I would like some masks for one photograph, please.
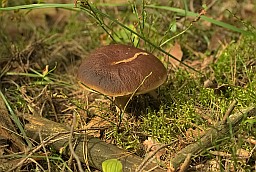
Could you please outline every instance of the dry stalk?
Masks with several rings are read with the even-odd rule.
[[[74,127],[76,123],[76,114],[73,114],[73,121],[70,132],[69,143],[69,147],[71,155],[74,157],[77,162],[78,167],[79,171],[80,172],[84,172],[83,168],[82,167],[81,162],[78,156],[75,152],[72,144],[73,137]]]

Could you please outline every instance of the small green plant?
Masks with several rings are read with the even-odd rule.
[[[115,159],[108,159],[110,160],[105,160],[102,164],[102,168],[103,172],[122,172],[122,164],[119,160]]]

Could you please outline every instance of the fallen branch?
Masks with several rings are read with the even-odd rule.
[[[78,140],[77,146],[74,149],[75,153],[79,158],[80,162],[84,162],[84,146],[87,146],[87,153],[89,165],[97,169],[102,170],[102,165],[101,167],[102,162],[106,160],[115,158],[120,160],[123,166],[123,172],[127,172],[134,171],[143,161],[143,159],[126,151],[119,148],[114,145],[108,144],[101,140],[100,139],[87,136],[84,134],[74,134],[72,138]],[[65,126],[65,125],[48,120],[44,118],[32,116],[30,115],[26,115],[22,117],[29,122],[25,125],[26,133],[31,137],[39,141],[38,137],[38,133],[41,133],[43,140],[53,135],[66,132],[68,134],[70,134],[70,129]],[[69,141],[69,137],[62,137],[51,144],[55,149],[60,151]],[[162,169],[155,163],[149,163],[144,169],[148,171],[151,169],[152,172],[162,172],[167,171]],[[69,156],[71,150],[67,149],[62,153]],[[84,144],[83,140],[86,140],[86,143]]]
[[[196,142],[191,144],[184,148],[176,154],[174,158],[170,160],[170,166],[173,171],[177,170],[181,163],[183,163],[186,158],[188,154],[190,154],[194,155],[211,146],[219,139],[224,137],[229,131],[230,129],[230,124],[233,128],[233,132],[238,130],[238,124],[242,121],[243,117],[248,116],[246,117],[255,116],[256,114],[256,108],[254,107],[250,107],[240,112],[234,114],[229,117],[229,121],[225,123],[222,122],[213,128],[211,129],[202,137]]]

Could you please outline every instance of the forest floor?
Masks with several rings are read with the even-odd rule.
[[[216,128],[225,123],[227,132],[214,140],[210,140],[200,151],[192,152],[188,166],[174,168],[190,171],[256,171],[256,114],[246,113],[248,109],[256,107],[256,2],[252,0],[247,0],[243,2],[234,0],[226,1],[191,1],[187,4],[180,0],[176,2],[160,1],[98,1],[87,5],[78,1],[76,9],[72,3],[62,8],[54,8],[61,4],[71,3],[66,0],[53,0],[46,2],[56,4],[51,7],[37,9],[27,1],[14,2],[1,0],[0,16],[0,118],[0,165],[0,172],[8,169],[48,171],[79,171],[78,163],[73,158],[53,149],[49,143],[42,147],[44,138],[39,141],[28,135],[25,127],[28,122],[23,116],[41,117],[72,128],[76,131],[102,140],[132,153],[142,158],[147,157],[154,153],[152,162],[156,162],[165,171],[173,171],[172,163],[179,151],[194,143],[198,143],[212,129]],[[77,77],[77,68],[93,49],[113,43],[132,45],[152,53],[162,61],[168,72],[168,80],[157,90],[159,102],[156,107],[154,100],[147,94],[133,97],[128,111],[120,113],[115,107],[110,97],[83,89],[79,84]],[[96,171],[101,169],[86,163],[82,160],[82,167],[88,171]],[[243,114],[242,118],[233,126],[231,116],[239,113]],[[180,61],[174,60],[173,56]]]

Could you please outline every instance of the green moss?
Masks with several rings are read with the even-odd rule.
[[[147,114],[142,118],[143,120],[141,128],[147,135],[155,138],[162,142],[168,143],[180,137],[186,137],[185,132],[190,128],[194,129],[197,128],[204,129],[210,127],[210,124],[206,122],[205,115],[215,122],[220,121],[233,100],[237,100],[238,102],[237,109],[256,104],[255,81],[254,66],[250,67],[246,64],[250,61],[255,60],[256,55],[254,51],[255,47],[252,46],[256,38],[251,36],[242,38],[238,43],[232,43],[223,53],[215,64],[213,64],[214,73],[219,84],[226,83],[230,85],[226,88],[225,92],[220,92],[220,94],[216,94],[215,89],[208,88],[204,88],[202,83],[200,82],[201,76],[192,74],[181,69],[177,71],[170,77],[166,86],[161,89],[161,95],[164,100],[161,108],[158,112],[149,110]],[[243,85],[239,85],[238,81],[240,78],[248,78]],[[238,76],[236,84],[233,84],[233,76]],[[252,130],[247,127],[246,131],[251,132]],[[236,65],[236,70],[234,70],[234,65]],[[228,138],[226,142],[231,142]]]
[[[256,48],[255,44],[256,40],[256,34],[250,34],[252,35],[245,36],[241,38],[238,42],[232,42],[225,50],[222,54],[217,60],[217,61],[214,65],[213,63],[214,74],[218,83],[225,83],[237,85],[246,85],[247,82],[251,81],[256,78],[255,73],[256,72],[255,65],[249,64],[251,63],[255,63],[256,57]]]

